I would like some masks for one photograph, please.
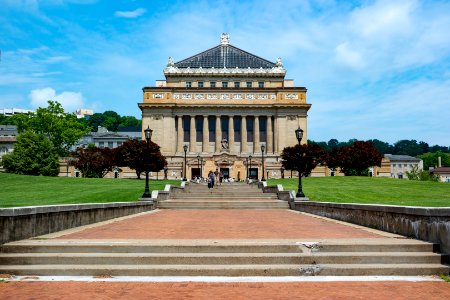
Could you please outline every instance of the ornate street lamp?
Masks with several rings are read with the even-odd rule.
[[[262,176],[261,181],[266,181],[265,177],[264,176],[265,172],[264,165],[264,154],[265,148],[264,144],[261,145],[262,161]]]
[[[201,179],[202,175],[202,171],[200,167],[200,160],[201,158],[199,153],[197,156],[198,163],[198,167],[200,174],[199,178],[200,177]]]
[[[184,151],[184,170],[183,174],[184,176],[183,181],[187,181],[186,174],[186,156],[188,148],[189,147],[185,144],[183,147]]]
[[[249,173],[250,171],[249,176],[249,180],[250,178],[251,168],[252,162],[251,164],[252,156],[253,155],[249,155]]]
[[[304,197],[306,197],[305,196],[302,190],[301,175],[301,164],[300,166],[301,154],[299,149],[298,158],[298,165],[297,167],[299,179],[298,184],[298,190],[296,196],[297,198]],[[301,141],[303,137],[303,131],[299,126],[298,129],[295,130],[295,134],[298,141],[299,146],[301,145]]]
[[[145,188],[144,195],[143,193],[142,198],[151,198],[151,195],[149,189],[149,177],[150,157],[149,158],[150,151],[150,143],[152,135],[152,130],[151,130],[148,125],[148,128],[144,130],[146,142],[147,142],[147,150],[145,162],[146,183]]]
[[[249,159],[247,157],[246,159],[246,176],[248,180],[249,178],[249,167],[248,163]]]

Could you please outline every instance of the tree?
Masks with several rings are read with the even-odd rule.
[[[13,152],[3,156],[2,163],[7,172],[25,175],[35,175],[54,176],[58,175],[59,169],[58,154],[52,143],[42,134],[38,134],[32,131],[27,131],[17,136],[17,140]]]
[[[326,163],[328,167],[333,168],[340,167],[342,171],[346,176],[355,175],[360,176],[366,174],[367,169],[372,166],[381,166],[382,155],[375,149],[374,145],[370,142],[356,141],[350,146],[340,148],[329,153],[326,158]]]
[[[26,131],[33,131],[38,134],[44,135],[53,145],[59,156],[66,156],[69,152],[70,148],[85,134],[89,131],[89,128],[79,122],[74,114],[65,113],[60,103],[52,101],[48,101],[48,108],[38,108],[36,112],[32,112],[27,114],[18,114],[13,116],[17,123],[19,133],[22,133]]]
[[[146,155],[148,155],[147,149],[147,145],[146,141],[142,141],[131,139],[122,144],[120,147],[116,148],[117,152],[117,166],[125,166],[131,169],[135,170],[136,174],[139,179],[142,172],[145,172],[147,164]],[[149,171],[159,171],[164,168],[167,164],[165,157],[160,153],[160,148],[157,144],[150,141],[149,153],[149,157],[148,157],[150,164],[148,164]]]
[[[441,157],[441,165],[444,167],[450,167],[450,154],[442,152],[438,152],[432,153],[429,152],[418,156],[418,158],[419,158],[423,160],[423,164],[424,170],[429,170],[430,167],[437,167],[438,165],[438,157]]]
[[[425,145],[421,145],[415,140],[400,140],[394,144],[394,152],[393,154],[414,156],[415,157],[421,154],[423,154],[423,150]]]
[[[76,158],[69,163],[75,167],[81,172],[83,177],[90,178],[102,178],[109,172],[111,172],[116,165],[116,149],[100,148],[91,145],[86,148],[80,147],[75,151],[71,153],[71,157]]]
[[[390,154],[394,152],[393,146],[386,142],[381,141],[377,139],[368,140],[374,145],[374,147],[382,154]]]
[[[284,148],[281,155],[283,167],[287,170],[297,170],[300,176],[304,177],[308,176],[315,167],[319,164],[323,162],[325,152],[319,145],[315,144],[309,144],[305,145],[296,145],[292,147],[288,147]]]
[[[417,165],[414,165],[411,170],[405,172],[408,179],[411,180],[430,181],[439,181],[439,176],[438,176],[434,174],[430,174],[430,172],[423,170],[419,169]]]
[[[120,117],[120,122],[119,126],[141,126],[141,120],[136,119],[134,116],[124,116]]]

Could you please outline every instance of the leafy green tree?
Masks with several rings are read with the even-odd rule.
[[[150,171],[159,171],[163,169],[167,164],[165,157],[160,153],[160,148],[157,144],[150,141],[149,150],[147,152],[147,145],[146,141],[142,141],[131,139],[122,144],[120,147],[116,148],[117,152],[117,162],[116,160],[118,166],[124,166],[129,168],[135,170],[137,176],[140,180],[141,173],[145,172],[147,166]]]
[[[33,175],[56,176],[58,175],[59,169],[58,154],[52,143],[42,134],[35,133],[34,131],[27,131],[17,136],[17,140],[13,152],[3,156],[2,163],[7,172],[25,175]]]
[[[404,155],[408,155],[416,157],[417,156],[424,153],[423,151],[425,145],[423,145],[419,144],[416,140],[400,140],[394,144],[394,153],[392,154]]]
[[[419,169],[417,165],[416,165],[412,167],[411,171],[406,171],[406,175],[409,180],[429,181],[439,181],[439,177],[437,175],[431,174],[427,171]]]
[[[22,133],[26,131],[33,131],[46,137],[53,145],[59,156],[65,156],[69,153],[69,149],[85,134],[89,131],[89,128],[79,122],[74,114],[65,113],[60,103],[53,101],[48,101],[48,108],[38,108],[35,113],[19,114],[13,116],[17,123],[19,133]]]
[[[120,122],[119,126],[141,126],[141,120],[136,119],[134,116],[124,116],[120,117]]]
[[[90,178],[102,178],[109,172],[111,172],[116,165],[116,149],[103,148],[99,148],[94,146],[89,146],[85,148],[80,147],[75,151],[70,154],[74,159],[70,164],[76,167],[81,172],[83,177]]]
[[[438,165],[438,157],[441,157],[441,165],[444,167],[450,167],[450,154],[442,152],[437,152],[433,153],[429,152],[418,156],[418,158],[422,159],[423,161],[424,170],[429,170],[430,167],[437,167]]]
[[[371,139],[373,140],[369,140],[374,146],[381,154],[392,154],[394,149],[393,146],[386,142],[376,139]]]
[[[292,147],[288,147],[284,148],[281,155],[283,167],[287,170],[297,170],[302,177],[308,176],[311,172],[317,165],[322,163],[324,158],[325,152],[319,145],[315,144],[309,144],[305,145],[296,145]]]

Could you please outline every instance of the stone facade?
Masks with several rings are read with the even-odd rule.
[[[280,177],[281,155],[283,148],[297,144],[294,130],[300,126],[304,131],[303,143],[307,141],[307,112],[311,105],[306,102],[306,87],[293,87],[293,81],[284,79],[286,72],[280,58],[274,63],[263,59],[230,45],[228,35],[224,34],[221,38],[221,44],[215,47],[176,63],[170,58],[164,72],[166,80],[157,80],[156,87],[143,87],[143,101],[138,105],[142,112],[142,131],[149,126],[153,131],[152,141],[159,145],[168,162],[168,178],[181,178],[184,171],[184,146],[187,145],[186,160],[186,177],[189,179],[200,175],[200,168],[203,177],[211,170],[221,169],[226,177],[242,180],[248,177],[262,178],[262,153],[261,146],[264,145],[264,177]],[[250,168],[249,175],[246,168]]]

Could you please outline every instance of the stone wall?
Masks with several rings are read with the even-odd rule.
[[[450,254],[450,208],[432,208],[412,207],[377,205],[351,204],[330,203],[303,201],[295,201],[295,210],[301,211],[347,222],[381,230],[414,238],[440,244],[441,248],[441,252]]]
[[[155,209],[155,205],[153,201],[142,201],[138,202],[123,202],[96,204],[62,205],[22,207],[0,209],[0,244],[46,234],[79,226],[86,225],[111,219]]]

